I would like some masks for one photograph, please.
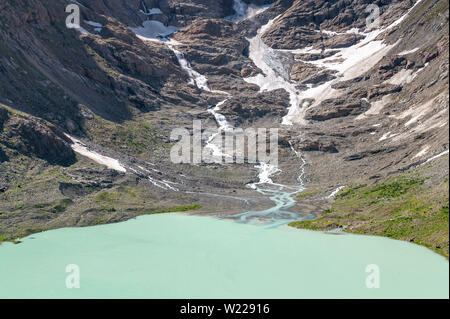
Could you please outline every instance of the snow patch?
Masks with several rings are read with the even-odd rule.
[[[412,136],[413,135],[417,135],[434,129],[438,129],[448,125],[448,110],[449,109],[445,108],[425,120],[418,121],[417,125],[413,127],[409,128],[407,132],[400,134],[393,139],[393,141],[398,141]]]
[[[341,190],[345,188],[345,186],[341,186],[339,187],[338,187],[326,198],[330,199],[334,198]]]
[[[367,118],[367,116],[374,115],[378,115],[381,111],[388,103],[392,102],[392,96],[393,95],[389,94],[384,96],[379,100],[372,103],[371,102],[371,107],[364,113],[356,117],[356,120],[359,120]],[[382,124],[377,124],[373,126],[379,126]]]
[[[147,40],[160,40],[176,32],[180,28],[173,26],[166,26],[159,21],[153,20],[147,20],[143,22],[142,26],[134,28],[130,27],[128,28],[133,32],[142,39]]]
[[[413,70],[403,69],[401,71],[397,73],[388,80],[384,82],[386,83],[396,85],[402,85],[409,84],[416,77],[418,73],[417,72],[413,73]]]
[[[392,138],[400,134],[395,133],[395,134],[390,133],[392,132],[388,132],[384,134],[383,135],[379,140],[380,142],[386,140],[390,138]]]
[[[388,132],[384,134],[383,135],[379,140],[380,141],[386,140],[387,139],[391,132]]]
[[[445,155],[449,154],[449,150],[447,150],[434,156],[428,159],[424,164],[426,164],[435,160]]]
[[[169,190],[177,192],[180,190],[170,185],[171,184],[177,184],[172,182],[164,180],[158,180],[149,175],[147,175],[147,179],[155,186],[164,190]],[[140,170],[146,172],[146,173],[150,173],[148,170],[140,166],[137,166]],[[130,167],[129,169],[133,172],[138,175],[140,175],[140,172]]]
[[[402,56],[414,53],[420,49],[418,46],[417,48],[415,48],[411,50],[406,50],[399,53],[397,54],[400,56]]]
[[[425,155],[428,151],[430,147],[429,146],[425,146],[420,152],[416,154],[413,158],[421,157]]]
[[[398,116],[395,118],[399,119],[403,119],[407,117],[412,116],[412,117],[406,124],[405,122],[405,127],[407,127],[415,123],[429,112],[432,110],[433,102],[434,104],[435,99],[433,99],[417,107],[413,107],[408,109]]]
[[[103,27],[102,24],[92,21],[84,20],[85,23],[93,27],[94,27],[94,31],[98,33],[100,33],[101,32]]]
[[[92,33],[91,33],[82,27],[81,26],[77,26],[79,27],[73,28],[82,34],[88,35],[92,35]]]
[[[99,164],[103,165],[111,169],[121,172],[126,172],[127,170],[122,166],[118,160],[105,156],[93,151],[90,151],[86,145],[79,140],[66,134],[65,135],[71,139],[74,144],[70,145],[75,152],[92,160]]]
[[[102,24],[101,24],[97,22],[92,21],[84,20],[85,23],[89,25],[97,28],[101,28],[103,27]]]
[[[153,9],[148,9],[145,13],[142,9],[141,12],[142,13],[148,16],[153,15],[159,14],[163,14],[164,13],[160,10],[162,9],[156,8],[151,8]]]

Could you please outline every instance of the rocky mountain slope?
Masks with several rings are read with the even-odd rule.
[[[0,239],[8,240],[46,229],[65,226],[81,226],[125,220],[139,214],[176,210],[221,215],[273,207],[270,198],[246,186],[261,179],[261,171],[253,164],[173,164],[170,160],[170,131],[179,127],[191,130],[193,119],[201,119],[206,130],[217,132],[217,112],[224,116],[231,126],[243,128],[279,128],[279,170],[268,177],[275,183],[290,185],[301,192],[290,212],[298,213],[298,219],[322,216],[318,220],[296,224],[300,227],[327,229],[337,227],[419,242],[448,255],[448,107],[448,0],[331,1],[303,0],[220,0],[130,0],[126,1],[2,0],[0,4]],[[424,180],[392,198],[382,192],[366,202],[364,194],[354,193],[360,200],[340,195],[362,185],[369,189],[391,184],[392,180]],[[81,12],[81,29],[66,28],[66,5],[79,4]],[[380,19],[368,27],[374,4],[379,9]],[[408,205],[413,200],[414,208],[397,210],[397,206]],[[339,207],[332,201],[340,189]],[[424,228],[418,236],[410,229],[415,227]],[[320,215],[325,209],[331,209],[335,215]],[[395,232],[387,221],[396,220]],[[369,210],[371,218],[359,215]],[[439,228],[430,236],[432,227]]]

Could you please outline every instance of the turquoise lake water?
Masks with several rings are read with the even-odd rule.
[[[446,259],[423,247],[379,237],[328,234],[294,229],[287,226],[277,228],[244,224],[207,217],[198,217],[175,214],[164,214],[140,217],[123,223],[85,228],[68,228],[45,232],[25,238],[21,244],[16,245],[9,243],[0,245],[0,298],[449,298],[449,265]],[[70,289],[66,288],[66,267],[70,264],[78,265],[80,272],[80,289]],[[380,288],[368,289],[366,285],[366,266],[375,264],[379,269]]]

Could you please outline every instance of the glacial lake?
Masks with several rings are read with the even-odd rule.
[[[141,217],[122,223],[84,228],[65,228],[32,235],[26,238],[18,245],[7,243],[0,245],[0,298],[449,298],[449,264],[446,259],[423,247],[404,242],[378,237],[329,234],[294,229],[287,226],[275,228],[268,225],[250,225],[208,217],[200,217],[175,214],[164,214]],[[80,273],[80,288],[67,289],[66,277],[74,274],[66,271],[66,266],[76,264]],[[367,265],[376,265],[379,270],[379,288],[367,288],[365,279],[375,273],[366,273]]]

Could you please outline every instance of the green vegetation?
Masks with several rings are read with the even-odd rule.
[[[351,186],[344,189],[338,194],[331,208],[323,213],[318,219],[311,221],[294,222],[289,225],[294,227],[313,230],[331,230],[337,228],[345,228],[345,231],[353,233],[377,235],[412,242],[427,247],[448,258],[449,254],[449,207],[448,192],[449,188],[448,177],[439,178],[420,175],[424,172],[404,174],[386,179],[370,185],[364,184]]]
[[[94,119],[87,121],[85,129],[95,143],[111,148],[130,155],[147,158],[153,155],[154,152],[161,149],[166,150],[170,148],[170,144],[165,141],[161,136],[163,135],[158,129],[154,127],[144,118],[130,120],[120,124],[108,121],[93,114]]]
[[[66,211],[67,207],[72,204],[75,203],[70,199],[64,199],[62,200],[52,208],[52,212],[57,213],[61,213],[65,211]]]
[[[312,196],[317,194],[318,192],[317,190],[309,191],[303,190],[305,191],[300,192],[296,197],[298,199],[300,199]]]
[[[89,176],[94,182],[97,178],[102,179],[102,171],[103,167],[81,156],[78,157],[78,162],[69,167],[62,167],[49,165],[44,160],[18,155],[0,165],[0,173],[9,176],[11,183],[6,191],[0,194],[0,233],[1,241],[15,241],[34,233],[65,226],[86,226],[120,222],[144,214],[154,214],[168,212],[179,212],[197,210],[202,206],[191,204],[192,200],[188,195],[180,194],[162,194],[144,184],[140,185],[134,176],[116,176],[110,188],[106,189],[94,185],[81,187],[78,180],[85,180],[84,170],[96,169],[99,175]],[[62,191],[61,184],[75,186],[64,189],[68,192]]]
[[[95,62],[99,68],[112,77],[117,77],[121,74],[117,71],[110,65],[106,59],[102,57],[89,46],[85,44],[85,48],[88,53],[92,56]]]
[[[95,196],[94,199],[96,201],[110,201],[119,198],[120,196],[119,194],[110,192],[102,191],[102,192]]]
[[[348,187],[341,191],[336,197],[337,199],[353,198],[356,196],[361,196],[365,198],[380,199],[385,199],[396,198],[401,196],[405,194],[410,190],[424,183],[424,179],[412,178],[401,178],[396,180],[385,182],[368,188],[366,184],[362,185]]]
[[[140,215],[160,214],[165,213],[185,212],[190,211],[198,210],[202,208],[202,206],[200,205],[185,205],[183,206],[177,206],[164,209],[159,209],[147,211],[139,214]]]
[[[70,199],[63,199],[55,203],[53,202],[39,203],[32,205],[32,208],[36,208],[40,211],[45,211],[55,213],[60,213],[65,212],[69,205],[71,205],[75,203]],[[16,206],[16,210],[25,208],[25,204],[22,204],[17,207]]]
[[[336,198],[344,198],[356,193],[356,191],[362,188],[367,186],[365,183],[364,185],[350,186],[345,188],[339,192],[336,196]]]
[[[295,222],[288,224],[293,227],[311,230],[318,231],[323,229],[325,225],[322,223],[318,223],[317,221],[313,220],[307,220],[309,221]]]

